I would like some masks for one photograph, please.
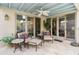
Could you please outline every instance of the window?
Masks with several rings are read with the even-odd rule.
[[[17,15],[17,31],[18,33],[23,32],[25,32],[25,18],[24,20],[22,15]]]

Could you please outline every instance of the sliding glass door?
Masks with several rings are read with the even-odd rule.
[[[67,40],[72,40],[75,39],[75,13],[72,13],[72,14],[68,14],[62,17],[59,17],[59,19],[57,20],[57,18],[53,18],[53,20],[52,20],[52,35],[57,36],[57,33],[59,37],[63,37],[63,38],[66,38]],[[57,27],[57,24],[58,24],[58,27]],[[59,21],[58,21],[59,20]],[[57,21],[58,21],[58,22]]]
[[[66,15],[67,25],[66,24],[67,30],[66,28],[67,32],[67,38],[75,39],[75,13],[70,14]]]
[[[59,17],[59,36],[64,37],[65,35],[65,25],[66,27],[65,22],[65,17]]]

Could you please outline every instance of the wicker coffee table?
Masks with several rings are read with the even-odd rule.
[[[20,48],[21,52],[22,50],[21,43],[25,40],[22,39],[16,39],[12,41],[12,43],[14,47],[14,54],[16,50],[18,48]]]

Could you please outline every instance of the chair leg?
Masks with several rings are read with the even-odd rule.
[[[53,39],[52,42],[53,44]]]
[[[22,47],[20,42],[19,47],[22,52]]]
[[[44,44],[44,39],[43,42]]]
[[[15,47],[14,52],[14,54],[17,48]]]
[[[38,46],[36,44],[36,51],[37,53],[37,48]]]
[[[19,44],[14,44],[14,52],[13,50],[14,54],[17,48],[17,45]]]
[[[42,47],[42,43],[41,41],[41,45]]]
[[[27,43],[27,47],[29,50],[29,43]]]
[[[26,47],[26,43],[24,43],[24,49]]]

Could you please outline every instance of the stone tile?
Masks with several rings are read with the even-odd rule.
[[[74,47],[69,44],[72,42],[65,40],[63,42],[59,42],[55,41],[53,43],[49,42],[45,42],[43,45],[44,46],[39,46],[38,49],[37,53],[35,50],[35,47],[31,47],[30,45],[29,49],[25,48],[23,48],[23,51],[20,51],[18,48],[14,54],[13,52],[14,48],[10,48],[2,45],[0,43],[0,55],[79,55],[79,47]]]

